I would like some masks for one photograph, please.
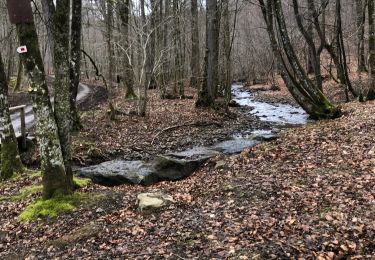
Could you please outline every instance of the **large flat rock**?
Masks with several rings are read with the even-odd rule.
[[[201,149],[193,150],[194,149],[183,152],[159,156],[154,160],[148,163],[143,161],[131,161],[117,160],[105,162],[98,165],[77,169],[77,176],[89,178],[95,183],[107,186],[112,186],[124,184],[134,184],[149,185],[157,182],[166,180],[171,181],[179,180],[188,177],[193,173],[206,161],[210,158],[218,154],[218,152],[207,149]]]
[[[152,176],[151,177],[152,169],[149,164],[142,161],[133,161],[115,160],[102,163],[98,165],[77,169],[77,175],[80,177],[84,177],[92,179],[96,183],[103,185],[110,186],[125,184],[149,184],[153,183]]]

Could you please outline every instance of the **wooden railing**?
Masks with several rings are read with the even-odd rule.
[[[21,106],[10,107],[10,112],[20,112],[20,119],[21,127],[20,125],[21,135],[21,147],[22,149],[26,149],[26,128],[25,111],[26,105],[19,105]]]

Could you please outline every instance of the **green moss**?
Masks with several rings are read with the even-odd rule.
[[[74,185],[80,188],[86,187],[87,186],[91,184],[92,182],[92,180],[87,178],[73,177],[73,181]]]
[[[31,185],[33,186],[29,186],[22,189],[19,194],[11,197],[11,200],[16,201],[20,201],[24,199],[33,194],[40,193],[41,193],[43,189],[42,185]]]
[[[6,139],[2,139],[1,149],[1,156],[0,175],[0,179],[3,180],[10,179],[13,175],[15,173],[19,173],[23,171],[23,167],[18,153],[17,143],[15,142],[10,138]]]
[[[9,87],[13,89],[15,89],[17,84],[17,77],[12,76],[12,77],[9,78]]]
[[[27,221],[34,220],[40,217],[47,217],[52,218],[57,216],[62,213],[74,210],[79,203],[81,201],[86,197],[80,193],[74,193],[73,195],[63,196],[58,196],[47,200],[39,199],[35,201],[30,205],[20,214],[19,219],[21,221]]]
[[[31,171],[30,176],[33,177],[42,177],[42,175],[41,171]]]

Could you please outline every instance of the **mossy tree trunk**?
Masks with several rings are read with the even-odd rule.
[[[22,171],[23,166],[22,165],[19,154],[17,142],[14,131],[11,121],[9,109],[8,96],[8,82],[7,80],[3,62],[1,52],[0,53],[0,125],[1,151],[0,180],[4,180],[12,177],[14,173]]]
[[[72,120],[71,113],[72,109],[71,94],[70,68],[69,41],[70,38],[69,31],[70,0],[56,0],[56,8],[54,24],[54,61],[55,75],[54,86],[55,96],[54,111],[58,128],[58,132],[62,151],[67,179],[70,190],[73,188],[73,178],[71,164],[71,138]]]
[[[25,23],[17,24],[17,31],[20,44],[27,46],[28,52],[21,55],[24,68],[27,73],[30,86],[30,94],[33,100],[33,107],[36,118],[36,135],[39,145],[41,160],[41,165],[43,188],[43,198],[47,199],[59,194],[66,194],[70,193],[64,165],[64,161],[59,138],[57,126],[49,97],[41,53],[40,54],[38,39],[36,31],[35,24],[33,23]]]
[[[71,46],[70,52],[71,56],[70,77],[71,106],[72,110],[71,112],[72,124],[72,130],[78,130],[82,129],[82,127],[78,110],[76,103],[80,79],[81,71],[81,45],[82,17],[82,0],[72,0],[72,10],[71,33],[71,40],[70,38]]]
[[[271,46],[275,56],[278,58],[279,63],[283,65],[281,74],[286,85],[293,96],[305,111],[313,118],[319,119],[322,118],[333,118],[339,116],[341,113],[340,109],[332,104],[312,81],[308,78],[295,53],[290,40],[286,27],[284,15],[282,9],[281,0],[269,0],[265,1],[259,0],[263,15],[267,26],[267,30],[270,36]],[[280,38],[280,44],[277,40],[274,24],[274,15],[276,17]]]
[[[368,12],[369,34],[369,78],[370,76],[369,84],[370,84],[368,93],[367,94],[367,99],[370,100],[374,100],[375,98],[375,23],[374,25],[375,19],[375,1],[373,0],[369,0],[368,3]]]

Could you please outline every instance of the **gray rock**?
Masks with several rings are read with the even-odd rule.
[[[168,204],[173,203],[175,202],[172,196],[158,192],[154,192],[156,193],[142,193],[137,196],[138,208],[140,211],[144,211],[149,210],[158,209]]]
[[[194,149],[179,153],[170,154],[158,157],[152,162],[148,163],[141,161],[126,161],[120,160],[110,161],[94,166],[78,169],[76,174],[80,177],[84,177],[92,179],[94,183],[96,183],[107,186],[112,186],[126,184],[134,184],[149,185],[160,181],[169,180],[173,181],[185,178],[189,176],[201,165],[210,158],[218,154],[219,153],[205,148],[203,149]]]
[[[98,165],[77,169],[77,176],[89,178],[93,180],[93,182],[103,185],[110,186],[125,184],[150,184],[154,182],[151,175],[152,170],[148,164],[142,161],[130,161],[116,160],[102,163]]]
[[[206,156],[192,159],[183,159],[177,158],[172,155],[166,155],[164,156],[159,156],[154,160],[152,164],[153,170],[152,176],[156,179],[160,181],[167,180],[173,181],[183,179],[190,176],[193,172],[197,170],[202,164],[210,158]]]

